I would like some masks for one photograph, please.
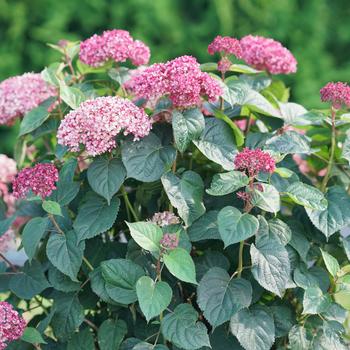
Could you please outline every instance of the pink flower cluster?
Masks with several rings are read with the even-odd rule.
[[[254,149],[252,150],[248,148],[244,148],[242,152],[238,153],[235,158],[234,162],[236,170],[245,171],[251,177],[257,176],[260,172],[273,173],[275,169],[275,160],[271,157],[269,153],[265,152],[260,149]]]
[[[13,183],[13,193],[16,198],[25,198],[29,191],[31,190],[35,195],[39,196],[43,199],[49,196],[56,188],[55,184],[58,180],[58,170],[53,164],[49,163],[40,163],[31,168],[26,168],[20,171]]]
[[[5,183],[11,183],[17,173],[17,168],[16,163],[13,159],[9,158],[4,154],[0,154],[0,182]]]
[[[337,109],[341,109],[342,105],[350,106],[350,87],[348,84],[341,82],[329,82],[320,90],[321,98],[322,102],[331,102],[333,107]]]
[[[211,56],[217,52],[218,52],[224,55],[233,55],[239,59],[242,57],[242,48],[239,40],[238,39],[226,36],[223,37],[219,35],[209,44],[208,48],[208,52]]]
[[[136,140],[148,135],[152,126],[151,120],[143,110],[135,105],[129,100],[116,96],[107,96],[85,101],[77,109],[70,112],[61,123],[58,130],[58,143],[62,145],[68,146],[70,150],[78,152],[80,149],[80,145],[84,145],[87,153],[93,156],[101,154],[105,152],[110,151],[116,147],[116,142],[115,138],[119,133],[123,131],[124,135],[133,134]]]
[[[129,89],[139,98],[152,99],[157,99],[167,94],[175,107],[184,108],[199,105],[201,101],[201,96],[207,97],[210,102],[216,101],[222,90],[218,82],[208,74],[201,71],[200,66],[196,59],[190,56],[182,56],[165,63],[158,63],[151,66],[142,71],[138,74],[133,76],[125,87]]]
[[[178,224],[180,223],[180,219],[176,215],[169,211],[166,211],[162,212],[158,212],[154,214],[151,220],[151,221],[161,227],[171,225]]]
[[[177,248],[179,243],[179,240],[176,234],[165,233],[163,237],[160,241],[160,245],[164,248],[168,250],[171,250]]]
[[[8,343],[18,339],[23,335],[26,326],[26,322],[20,314],[17,311],[13,309],[12,305],[6,302],[0,302],[0,350],[6,349]]]
[[[114,29],[116,30],[108,30],[103,32],[102,35],[94,35],[80,44],[80,50],[79,57],[82,62],[93,67],[97,67],[102,65],[109,60],[113,60],[116,62],[125,62],[128,58],[135,66],[147,64],[150,58],[150,50],[143,42],[132,38],[128,31]]]
[[[8,229],[4,234],[0,236],[0,253],[6,253],[15,241],[15,234],[13,230],[12,229]]]
[[[0,83],[0,124],[11,124],[15,118],[22,116],[39,105],[50,97],[58,95],[55,87],[49,85],[42,79],[41,74],[35,73],[26,73],[22,75],[9,78]]]
[[[297,62],[295,58],[287,48],[283,47],[281,43],[272,39],[259,36],[248,35],[239,40],[242,48],[242,57],[245,62],[259,70],[265,70],[272,74],[284,74],[295,73],[297,69]]]

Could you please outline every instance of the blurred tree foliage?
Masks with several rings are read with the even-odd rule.
[[[287,83],[293,86],[293,100],[311,107],[320,107],[318,91],[328,80],[347,80],[350,75],[350,26],[348,20],[350,13],[350,0],[169,0],[17,0],[0,0],[0,80],[28,71],[39,71],[49,62],[54,60],[56,53],[44,45],[48,42],[54,43],[63,38],[71,40],[80,40],[110,28],[121,28],[129,30],[135,38],[143,40],[152,48],[152,62],[164,60],[185,54],[195,55],[200,61],[208,61],[211,57],[202,49],[218,34],[240,37],[250,33],[272,37],[283,42],[294,54],[299,62],[298,73],[287,78]]]

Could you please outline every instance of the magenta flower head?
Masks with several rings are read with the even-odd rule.
[[[127,85],[132,91],[136,97],[154,100],[166,95],[170,98],[174,107],[181,108],[186,108],[199,105],[202,97],[207,97],[210,102],[215,102],[222,91],[218,82],[208,74],[201,71],[200,66],[196,59],[190,56],[182,56],[173,60],[163,63],[154,64],[137,74],[133,76]]]
[[[0,302],[0,350],[6,349],[7,345],[11,342],[20,338],[23,334],[26,326],[26,322],[20,314],[17,311],[13,309],[12,305],[6,302]]]
[[[25,168],[19,172],[17,176],[13,182],[13,193],[16,198],[25,198],[29,191],[31,190],[35,195],[39,196],[43,199],[49,196],[56,188],[55,184],[58,180],[58,170],[53,164],[49,163],[40,163],[31,168]]]
[[[240,59],[242,56],[242,50],[240,42],[238,39],[226,36],[222,37],[223,36],[218,36],[209,44],[208,48],[208,52],[211,56],[218,52],[225,56],[228,55],[233,55],[237,58]]]
[[[281,43],[272,39],[259,36],[248,35],[242,38],[240,41],[242,49],[242,59],[248,64],[260,70],[265,70],[272,74],[286,74],[295,73],[297,69],[297,62],[295,58],[287,48],[283,47]]]
[[[8,157],[4,154],[0,154],[0,182],[5,183],[11,183],[17,173],[17,169],[16,162],[12,159]]]
[[[15,118],[20,117],[35,108],[47,99],[57,95],[56,88],[47,84],[42,78],[40,73],[26,73],[22,75],[9,78],[0,83],[0,125],[5,124],[10,124],[14,122]]]
[[[134,65],[143,65],[148,63],[150,58],[150,50],[144,43],[138,40],[134,40],[131,36],[128,31],[114,29],[116,30],[110,30],[104,31],[102,35],[95,34],[91,37],[80,44],[80,50],[79,57],[82,62],[88,65],[95,67],[101,66],[106,62],[110,60],[117,62],[124,62],[129,58]]]
[[[271,157],[269,153],[265,152],[260,149],[254,149],[252,150],[248,148],[244,148],[243,151],[237,154],[234,161],[235,169],[246,172],[250,178],[257,176],[260,172],[273,173],[275,170],[275,160]]]
[[[167,211],[163,211],[165,212],[158,212],[154,214],[151,220],[151,222],[152,222],[161,227],[170,225],[179,224],[181,219],[171,212]]]
[[[321,100],[324,102],[331,102],[333,107],[337,109],[339,109],[344,105],[348,107],[350,106],[350,87],[348,84],[341,82],[329,82],[320,90]]]
[[[167,250],[171,250],[177,248],[179,243],[179,239],[177,235],[175,234],[165,233],[163,237],[160,241],[160,245],[165,249]]]
[[[71,151],[78,152],[82,144],[89,155],[95,156],[110,151],[116,147],[116,142],[115,137],[122,131],[124,135],[133,134],[135,141],[148,135],[151,129],[152,125],[151,121],[143,109],[139,108],[129,100],[116,96],[107,96],[85,101],[77,109],[70,112],[60,124],[57,135],[59,144],[67,146]]]

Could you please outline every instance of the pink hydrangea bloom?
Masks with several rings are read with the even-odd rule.
[[[163,211],[165,212],[158,212],[154,214],[151,220],[151,221],[161,227],[171,225],[178,224],[180,223],[180,219],[174,213],[167,211]]]
[[[232,63],[227,57],[223,57],[219,60],[218,64],[218,68],[217,66],[218,71],[223,72],[221,73],[226,73],[230,68],[232,64]]]
[[[272,39],[259,36],[247,35],[240,40],[242,51],[242,57],[245,62],[259,70],[265,70],[272,74],[284,74],[295,73],[297,69],[297,62],[295,58],[287,48],[283,47],[281,43]]]
[[[150,50],[144,43],[138,40],[134,40],[130,35],[128,31],[114,29],[116,30],[109,30],[105,31],[100,35],[95,34],[91,37],[80,44],[80,50],[79,57],[82,62],[93,67],[97,67],[102,65],[109,60],[113,60],[116,62],[124,62],[128,59],[130,59],[134,65],[140,65],[148,63],[150,56]]]
[[[26,168],[20,171],[15,179],[13,183],[13,193],[16,198],[25,198],[30,190],[36,195],[44,199],[52,193],[52,191],[56,189],[55,182],[59,181],[58,180],[58,170],[53,164],[49,163],[40,163],[31,168]]]
[[[171,250],[177,248],[179,243],[179,240],[176,234],[165,233],[163,237],[160,241],[160,245],[164,248],[168,250]]]
[[[275,160],[271,157],[269,153],[265,152],[260,149],[254,149],[252,150],[248,148],[244,148],[242,152],[238,153],[235,158],[234,162],[236,170],[245,171],[251,177],[257,176],[259,172],[273,173],[275,169]]]
[[[295,162],[298,166],[300,172],[305,175],[309,173],[311,170],[309,166],[307,161],[300,156],[299,154],[294,154],[292,157]]]
[[[0,235],[0,253],[6,253],[11,246],[12,246],[14,241],[15,241],[15,235],[13,230],[12,229],[8,229],[1,237]]]
[[[83,102],[79,108],[70,112],[61,123],[58,130],[58,143],[62,145],[68,146],[70,150],[78,152],[80,149],[80,145],[84,145],[87,154],[94,156],[110,151],[116,147],[116,142],[115,137],[122,132],[126,135],[133,134],[135,141],[148,135],[152,126],[151,120],[144,111],[144,110],[138,107],[129,100],[116,96],[109,96],[107,97],[101,97]]]
[[[0,83],[0,124],[11,124],[15,118],[22,116],[39,105],[50,97],[58,95],[55,87],[49,85],[44,81],[39,73],[26,73],[22,75],[9,78]]]
[[[200,66],[196,59],[190,56],[182,56],[168,62],[155,64],[147,68],[131,78],[127,85],[138,98],[157,99],[167,94],[175,107],[184,108],[194,106],[200,104],[202,95],[207,97],[210,102],[216,101],[222,90],[218,82],[208,74],[201,71]]]
[[[341,82],[329,82],[320,90],[321,98],[322,102],[331,102],[334,108],[338,109],[342,107],[342,105],[350,106],[350,87],[348,84]]]
[[[20,338],[23,334],[24,330],[26,326],[26,322],[23,318],[17,311],[13,309],[12,305],[6,302],[0,302],[0,350],[6,349],[7,345],[11,342]]]
[[[209,44],[208,49],[208,53],[211,55],[216,54],[214,53],[219,52],[225,55],[229,55],[231,54],[235,56],[239,59],[242,57],[242,50],[240,42],[238,39],[226,36],[222,37],[223,36],[218,36]]]
[[[4,154],[0,154],[0,182],[7,183],[8,183],[12,182],[14,178],[17,173],[17,169],[16,162],[12,159],[8,157]]]

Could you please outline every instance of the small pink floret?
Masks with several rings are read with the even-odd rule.
[[[236,58],[240,59],[242,56],[242,50],[240,42],[238,39],[226,36],[223,37],[219,35],[209,44],[208,48],[208,52],[211,56],[212,55],[218,52],[223,54],[224,55],[228,55],[233,54]]]
[[[180,219],[174,213],[167,211],[163,211],[165,212],[158,212],[154,214],[151,220],[151,221],[161,227],[171,225],[178,224],[180,223]]]
[[[324,102],[331,102],[333,107],[337,109],[339,109],[344,105],[348,107],[350,106],[350,86],[347,84],[343,82],[329,82],[320,90],[321,100]]]
[[[0,182],[5,183],[11,183],[17,173],[17,169],[16,162],[12,159],[8,157],[4,154],[0,154]]]
[[[179,243],[179,240],[176,234],[165,233],[163,237],[160,241],[161,246],[166,249],[169,250],[171,250],[177,248]]]

